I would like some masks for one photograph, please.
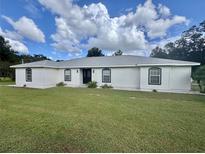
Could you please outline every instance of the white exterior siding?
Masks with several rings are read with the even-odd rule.
[[[20,69],[16,69],[16,86],[20,87],[24,87],[22,86],[26,85],[26,87],[41,88],[46,88],[55,86],[57,82],[57,77],[58,71],[57,69],[43,68],[32,68],[32,81],[30,82],[26,82],[26,79],[25,68],[18,68]]]
[[[82,84],[81,75],[81,70],[79,69],[71,69],[71,81],[64,81],[64,73],[65,69],[60,69],[59,72],[58,76],[57,74],[58,78],[58,84],[59,82],[63,82],[68,86],[74,87],[78,87]]]
[[[191,90],[191,67],[177,67],[166,66],[162,67],[158,67],[161,68],[161,85],[149,85],[148,82],[148,71],[150,67],[141,67],[140,70],[140,89],[143,90],[151,90],[155,89],[161,91],[187,91]]]
[[[115,88],[128,89],[148,90],[150,91],[154,89],[161,91],[189,91],[191,88],[191,66],[162,66],[161,69],[161,85],[148,85],[148,69],[151,67],[138,67],[116,68],[111,68],[111,83],[102,83],[102,68],[92,68],[91,72],[92,76],[91,80],[97,82],[99,86],[106,84],[111,85]],[[22,87],[25,85],[28,87],[39,88],[43,88],[54,87],[57,83],[62,82],[66,83],[68,87],[69,86],[74,87],[79,87],[83,85],[83,74],[82,69],[71,69],[71,81],[64,81],[64,69],[44,68],[32,68],[32,82],[26,82],[25,68],[16,68],[16,86]]]
[[[170,77],[170,87],[172,90],[181,91],[190,91],[191,89],[191,67],[172,67]]]
[[[15,74],[16,82],[16,86],[21,87],[25,86],[23,85],[26,84],[25,73],[25,69],[23,68],[17,68],[19,69],[15,69]]]
[[[96,81],[98,83],[98,87],[99,86],[106,84],[111,85],[115,88],[124,88],[139,89],[140,84],[139,81],[140,83],[139,77],[140,79],[139,68],[134,67],[132,68],[111,68],[111,83],[103,83],[102,80],[102,69],[104,68],[96,68],[92,69],[92,81]]]

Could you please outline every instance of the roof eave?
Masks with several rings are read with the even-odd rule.
[[[201,64],[199,63],[193,63],[189,64],[139,64],[136,66],[198,66]]]
[[[47,66],[18,66],[12,65],[14,66],[10,66],[10,68],[51,68],[55,69],[59,67]]]

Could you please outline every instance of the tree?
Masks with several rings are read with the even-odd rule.
[[[198,81],[198,82],[200,89],[201,92],[205,92],[205,65],[200,67],[193,73],[193,79]]]
[[[150,56],[153,57],[163,58],[167,58],[167,54],[165,50],[157,46],[157,47],[152,50],[152,52]]]
[[[119,56],[123,55],[123,52],[120,50],[116,51],[113,55],[114,56]]]
[[[152,50],[151,57],[155,57],[172,59],[189,61],[198,62],[202,64],[203,66],[205,63],[205,21],[203,21],[203,22],[198,25],[200,26],[194,26],[187,30],[182,33],[181,38],[177,40],[174,42],[170,42],[166,44],[163,48],[156,47],[156,48]]]
[[[104,56],[104,55],[100,49],[96,47],[94,47],[88,50],[87,58],[88,57],[95,57]]]
[[[10,67],[11,65],[20,64],[22,60],[25,62],[32,62],[42,60],[44,60],[49,59],[45,56],[40,54],[41,55],[26,55],[20,54],[12,49],[10,45],[9,46],[9,42],[5,40],[1,35],[0,38],[0,77],[11,77],[13,80],[15,75],[14,69],[11,69]]]
[[[15,62],[15,61],[17,57],[15,54],[17,53],[15,51],[11,49],[11,46],[10,46],[8,41],[4,41],[6,40],[1,36],[0,37],[0,61],[4,61]]]

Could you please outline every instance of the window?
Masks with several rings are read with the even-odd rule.
[[[149,77],[148,81],[149,79],[149,84],[152,85],[161,85],[161,69],[159,68],[150,68],[149,71]]]
[[[26,68],[26,82],[32,82],[32,72],[31,68]]]
[[[105,83],[110,83],[111,81],[111,70],[108,68],[104,68],[102,71],[102,82]]]
[[[65,69],[64,74],[64,80],[67,81],[71,81],[71,70],[69,69]]]

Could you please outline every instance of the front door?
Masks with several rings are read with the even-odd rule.
[[[91,81],[91,69],[83,69],[83,84],[86,84]]]

